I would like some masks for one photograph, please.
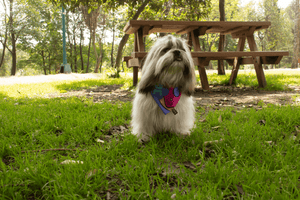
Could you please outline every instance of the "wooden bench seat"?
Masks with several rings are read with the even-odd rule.
[[[255,51],[249,52],[239,51],[233,52],[235,51],[231,52],[193,52],[191,53],[194,60],[194,65],[199,65],[198,63],[198,59],[196,58],[205,58],[204,62],[204,66],[208,66],[210,60],[225,60],[229,63],[228,64],[232,66],[235,58],[237,57],[240,58],[240,64],[253,64],[253,60],[252,57],[260,56],[261,58],[261,63],[264,64],[278,64],[282,58],[284,56],[288,56],[290,52],[286,51],[266,51],[268,52]],[[147,55],[147,52],[133,52],[131,58],[135,58],[142,59]],[[128,65],[128,67],[132,67],[132,65]]]
[[[286,51],[263,51],[265,52],[257,51],[246,52],[242,51],[220,52],[204,52],[198,51],[196,52],[191,52],[194,62],[195,66],[200,66],[199,60],[201,62],[201,66],[208,66],[211,59],[212,60],[226,60],[229,65],[233,66],[235,61],[239,63],[239,65],[248,64],[254,64],[258,62],[256,58],[260,56],[260,64],[278,64],[281,60],[283,56],[288,56],[290,52]],[[142,68],[141,64],[140,64],[147,54],[147,52],[133,52],[131,56],[127,56],[122,59],[127,63],[127,67],[134,67],[134,75],[133,80],[135,86],[137,83],[137,78],[138,68]],[[234,73],[230,79],[230,84],[232,84],[236,76],[237,72]],[[199,73],[204,70],[205,76],[206,76],[204,67],[198,67]],[[208,82],[204,87],[208,88]]]

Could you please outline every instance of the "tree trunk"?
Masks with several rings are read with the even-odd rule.
[[[129,36],[128,34],[124,34],[124,35],[121,40],[119,44],[117,53],[115,66],[117,69],[118,70],[120,66],[120,64],[122,57],[122,52],[124,47],[128,40]],[[135,14],[132,18],[134,20],[138,19],[138,18],[141,13],[145,8],[147,4],[148,4],[150,0],[145,0],[144,2],[139,8]]]
[[[293,60],[291,68],[297,68],[298,66],[298,61],[299,55],[298,57],[299,51],[299,27],[300,29],[299,24],[299,16],[300,18],[299,11],[299,0],[296,0],[295,15],[294,32],[294,51]]]
[[[84,71],[84,67],[83,56],[83,49],[82,51],[83,47],[82,42],[84,39],[83,33],[83,29],[81,26],[80,31],[81,31],[80,42],[80,51],[81,65],[81,70]]]
[[[12,55],[12,63],[11,74],[13,77],[16,73],[16,42],[15,35],[12,31],[11,35],[12,49],[12,53],[11,51]]]
[[[115,34],[115,30],[113,27],[113,38],[112,42],[111,55],[111,66],[113,69],[114,65],[114,54],[113,56],[114,50],[114,46]],[[113,25],[114,27],[114,23],[113,21]]]
[[[226,0],[219,0],[219,7],[220,17],[220,21],[225,21],[225,8],[224,3],[225,3],[224,1]],[[224,64],[224,60],[218,60],[218,75],[225,75]],[[220,34],[219,44],[218,49],[218,51],[223,51],[224,49],[225,35],[222,35]]]
[[[100,72],[101,74],[101,70],[100,63],[102,63],[102,58],[103,54],[102,49],[102,39],[99,37],[98,41],[99,40],[98,44],[99,42],[100,54],[98,57],[96,49],[95,51],[95,55],[97,60],[96,62],[96,66],[94,72],[94,73],[98,73],[99,66],[100,68]],[[94,49],[96,48],[95,46]]]
[[[8,31],[7,24],[6,20],[4,20],[5,30],[4,41],[2,43],[3,48],[2,51],[0,63],[0,68],[2,67],[4,63],[4,59],[6,47],[7,39],[8,38],[7,33]],[[4,0],[3,3],[5,11],[4,14],[5,12],[5,17],[6,15],[6,5]]]
[[[74,66],[76,74],[78,72],[77,67],[77,57],[76,46],[77,44],[76,43],[75,28],[74,29],[73,34],[74,48],[74,55],[75,53],[74,58],[74,64],[76,66]]]
[[[89,44],[88,53],[88,57],[87,64],[86,73],[88,73],[89,69],[89,62],[90,54],[90,50],[92,35],[91,37],[92,33],[90,31],[90,37]]]
[[[51,74],[51,60],[50,62],[51,55],[49,51],[48,63],[49,61],[49,73],[47,74]]]
[[[4,63],[4,59],[6,47],[7,39],[7,31],[5,34],[5,38],[3,43],[3,47],[1,56],[0,65],[0,69],[2,67]]]
[[[13,24],[13,0],[10,0],[10,15],[9,20],[10,36],[11,40],[12,50],[10,51],[12,55],[12,62],[11,75],[13,75],[13,77],[16,73],[16,38],[14,29]]]
[[[45,59],[44,52],[42,49],[41,54],[43,61],[43,66],[44,74],[47,75],[46,67],[45,63]]]

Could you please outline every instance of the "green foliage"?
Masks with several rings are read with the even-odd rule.
[[[132,78],[129,78],[107,79],[104,76],[103,78],[83,80],[77,81],[79,80],[73,81],[66,81],[48,82],[42,83],[24,84],[4,85],[0,85],[0,93],[6,96],[16,98],[23,98],[27,97],[31,98],[36,97],[47,97],[47,94],[56,93],[61,93],[61,91],[69,91],[73,90],[86,89],[94,87],[103,85],[124,84],[123,89],[128,89],[132,84]]]
[[[2,93],[4,88],[0,88],[0,176],[1,198],[10,199],[107,199],[107,196],[123,199],[170,199],[176,195],[176,199],[225,199],[229,197],[248,199],[299,199],[300,192],[299,187],[299,138],[300,106],[283,106],[265,105],[260,101],[261,109],[247,108],[243,109],[227,108],[218,108],[213,110],[208,107],[197,107],[195,127],[192,131],[190,137],[183,139],[171,133],[159,133],[147,144],[138,144],[136,139],[127,128],[124,133],[114,131],[120,126],[129,127],[132,107],[130,102],[125,102],[116,101],[112,103],[105,101],[94,103],[92,98],[81,97],[61,98],[12,98]],[[81,87],[88,87],[94,84],[102,84],[96,80],[85,80],[64,85],[59,89],[64,90]],[[62,164],[66,160],[79,161],[74,163]],[[105,84],[115,84],[118,80],[113,81],[109,80]],[[199,122],[199,117],[207,119]],[[28,86],[33,88],[38,85]]]

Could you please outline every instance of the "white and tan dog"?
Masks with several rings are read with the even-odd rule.
[[[193,59],[192,59],[189,47],[185,41],[179,38],[169,35],[158,39],[149,52],[143,66],[141,79],[137,87],[137,89],[133,103],[131,124],[132,128],[132,133],[140,138],[139,142],[147,142],[155,134],[167,131],[186,136],[190,135],[190,131],[193,127],[195,118],[195,113],[194,102],[192,96],[196,83]],[[172,92],[174,90],[169,88],[176,88],[180,93],[180,98],[175,107],[167,107],[163,98],[159,100],[164,108],[160,108],[159,104],[154,98],[153,91],[160,86],[171,90]],[[170,112],[166,114],[161,110],[166,109]],[[169,111],[173,110],[173,113]]]

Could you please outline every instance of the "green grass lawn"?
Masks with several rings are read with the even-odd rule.
[[[124,84],[124,88],[131,87],[132,78],[71,81],[20,85],[0,86],[0,199],[172,199],[300,199],[300,106],[279,106],[269,105],[260,110],[249,108],[238,110],[234,108],[212,109],[206,114],[206,107],[197,107],[197,121],[190,138],[182,139],[170,133],[162,133],[145,145],[139,144],[134,136],[130,135],[131,103],[117,102],[113,103],[105,101],[94,103],[92,99],[83,97],[59,98],[43,98],[47,93],[64,92],[71,90],[110,84]],[[286,85],[300,83],[300,76],[296,74],[290,76],[266,74],[268,85],[275,84],[274,89],[285,89]],[[237,84],[256,87],[253,74],[239,74]],[[212,84],[226,84],[224,76],[212,75],[208,76]]]

